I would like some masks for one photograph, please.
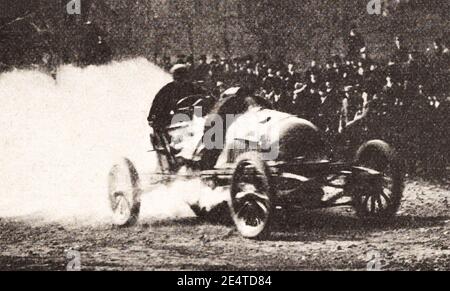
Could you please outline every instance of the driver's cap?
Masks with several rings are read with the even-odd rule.
[[[186,65],[182,64],[177,64],[175,65],[171,68],[170,73],[173,75],[177,73],[184,72],[185,72],[189,69],[188,68]]]

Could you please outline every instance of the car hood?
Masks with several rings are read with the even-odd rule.
[[[236,118],[229,128],[226,135],[225,146],[218,160],[216,167],[221,168],[226,167],[234,163],[238,155],[244,152],[256,150],[262,153],[265,159],[270,160],[285,160],[298,157],[313,157],[315,154],[323,149],[323,143],[318,128],[308,121],[288,114],[269,109],[254,108]]]

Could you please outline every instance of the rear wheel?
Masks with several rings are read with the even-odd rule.
[[[112,167],[112,168],[109,174],[109,189],[108,194],[110,202],[110,206],[113,214],[113,225],[121,227],[127,227],[135,225],[138,220],[140,209],[140,202],[141,190],[139,186],[139,176],[134,166],[130,160],[124,159]]]
[[[264,239],[269,235],[270,231],[271,221],[273,213],[273,196],[270,171],[257,152],[251,152],[241,155],[237,160],[237,165],[232,180],[230,205],[231,216],[238,230],[243,237],[253,239]]]
[[[357,166],[372,169],[379,173],[375,175],[364,173],[355,174],[352,178],[349,188],[353,199],[353,206],[358,216],[363,219],[370,220],[382,220],[391,218],[396,215],[401,203],[404,186],[404,177],[402,173],[401,163],[394,152],[386,147],[376,146],[365,148],[358,156]]]

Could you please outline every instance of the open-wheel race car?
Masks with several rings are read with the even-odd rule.
[[[278,210],[286,209],[305,210],[344,206],[352,206],[359,218],[366,220],[386,220],[396,215],[401,202],[404,186],[401,164],[395,152],[386,142],[379,140],[367,141],[359,147],[347,162],[336,158],[320,130],[310,122],[292,115],[273,110],[265,99],[257,97],[238,98],[234,96],[225,98],[217,102],[207,114],[198,114],[198,108],[206,102],[204,96],[191,96],[180,101],[174,116],[182,116],[163,132],[154,131],[151,140],[159,162],[159,171],[150,174],[138,171],[132,160],[125,159],[113,166],[110,173],[109,194],[115,224],[119,226],[131,226],[138,221],[141,197],[149,183],[169,183],[179,178],[199,178],[212,188],[223,187],[229,191],[228,212],[240,234],[245,238],[261,239],[269,235]],[[197,205],[191,205],[194,212],[200,216],[205,214]],[[217,134],[214,139],[211,131]],[[223,137],[217,137],[222,132]]]

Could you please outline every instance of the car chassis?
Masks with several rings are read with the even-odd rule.
[[[326,159],[312,160],[302,156],[286,161],[264,160],[260,151],[251,150],[241,153],[233,164],[226,168],[203,170],[190,169],[183,174],[178,170],[182,166],[172,153],[169,144],[163,135],[155,133],[151,140],[159,158],[161,171],[140,176],[133,162],[125,158],[113,167],[109,176],[109,196],[114,217],[114,224],[120,226],[131,226],[137,222],[140,208],[141,194],[147,191],[148,183],[141,183],[141,177],[151,177],[152,184],[166,184],[179,179],[192,179],[199,178],[211,188],[223,187],[229,190],[228,212],[241,236],[252,239],[261,239],[269,236],[274,220],[274,214],[277,209],[293,209],[306,210],[345,206],[353,207],[358,217],[365,220],[385,220],[395,216],[401,202],[404,186],[401,164],[394,150],[382,140],[372,140],[362,145],[351,162],[334,162]],[[196,206],[191,207],[198,216],[205,216],[205,211]],[[325,189],[334,189],[331,194],[325,195]],[[161,158],[165,159],[166,163],[161,162]]]

